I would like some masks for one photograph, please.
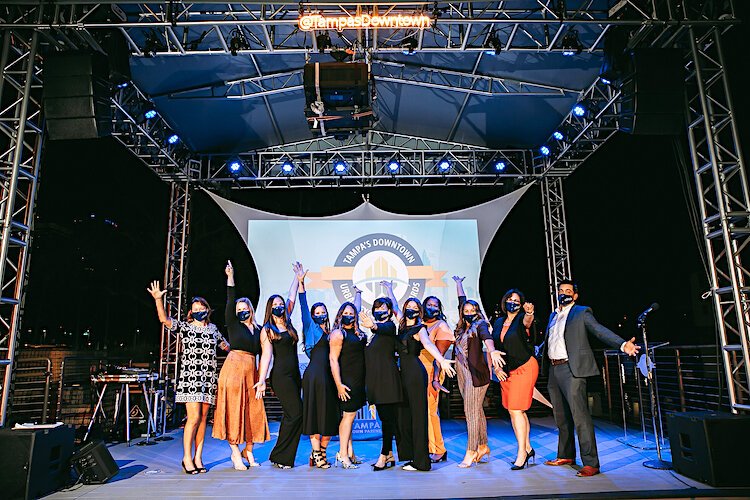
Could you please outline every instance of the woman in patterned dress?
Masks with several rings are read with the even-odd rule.
[[[229,346],[214,324],[209,322],[211,310],[206,300],[200,297],[193,298],[186,321],[174,320],[166,315],[162,299],[167,290],[161,290],[159,281],[154,281],[147,290],[155,300],[159,320],[167,328],[177,332],[182,344],[182,350],[180,360],[180,370],[176,393],[176,403],[185,403],[187,411],[187,421],[184,428],[183,439],[184,455],[182,461],[182,467],[186,474],[194,474],[208,472],[201,461],[209,406],[215,404],[217,385],[216,345],[227,351]]]

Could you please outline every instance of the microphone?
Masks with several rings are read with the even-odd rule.
[[[652,305],[642,313],[639,315],[638,320],[639,322],[643,322],[648,314],[654,311],[659,309],[659,304],[655,302],[655,303],[650,304]]]

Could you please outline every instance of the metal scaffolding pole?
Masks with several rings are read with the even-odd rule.
[[[692,59],[688,65],[688,102],[689,120],[688,133],[709,271],[711,289],[723,359],[731,411],[750,410],[750,369],[749,362],[750,326],[750,266],[750,196],[746,167],[742,156],[732,100],[721,45],[721,31],[715,27],[707,30],[690,29]]]
[[[6,30],[3,35],[3,42],[0,57],[0,163],[0,370],[2,377],[0,408],[0,427],[6,426],[8,417],[16,349],[19,342],[19,331],[29,264],[29,255],[43,135],[41,97],[40,60],[37,56],[38,31],[29,30]]]
[[[541,190],[547,254],[547,258],[551,305],[553,311],[556,307],[556,294],[557,286],[560,281],[571,277],[571,271],[569,255],[563,192],[563,177],[544,177],[541,181]]]
[[[170,192],[169,221],[165,266],[164,287],[167,291],[165,298],[165,310],[168,317],[180,319],[186,310],[187,299],[185,295],[187,278],[188,247],[191,189],[189,182],[184,182],[172,182]],[[177,332],[162,326],[160,353],[159,375],[164,388],[160,419],[162,434],[167,430],[167,420],[175,408],[174,393],[177,379],[180,345]]]

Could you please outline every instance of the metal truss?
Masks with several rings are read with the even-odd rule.
[[[690,30],[692,59],[688,65],[688,98],[689,120],[688,134],[710,277],[710,295],[713,301],[723,358],[731,411],[750,410],[750,227],[750,195],[747,168],[742,155],[735,111],[731,97],[721,45],[721,32],[717,27],[706,30]]]
[[[165,295],[165,311],[169,318],[181,319],[187,311],[187,298],[185,294],[187,287],[187,266],[188,262],[191,188],[189,181],[180,182],[172,181],[170,192],[169,221],[165,266],[164,287],[167,291]],[[177,331],[172,331],[162,325],[159,371],[160,380],[164,385],[162,412],[159,418],[162,433],[166,431],[168,415],[174,410],[174,390],[177,380],[180,345]]]
[[[209,156],[204,159],[199,180],[205,186],[229,183],[235,188],[274,187],[355,187],[384,186],[447,186],[501,185],[513,179],[528,180],[538,175],[533,156],[530,151],[520,149],[488,150],[416,150],[343,148],[339,149],[300,151],[263,151],[232,156]],[[227,164],[238,159],[243,164],[239,172],[231,173]],[[289,171],[283,170],[286,163]],[[341,164],[340,171],[335,167]]]
[[[552,311],[556,308],[557,287],[561,280],[571,278],[571,272],[566,225],[563,189],[563,177],[556,177],[546,176],[541,179],[542,204],[547,254],[548,271],[551,305]]]
[[[41,58],[37,51],[39,33],[31,30],[4,30],[0,52],[0,160],[0,370],[1,376],[0,427],[5,426],[8,418],[15,362],[15,352],[19,342],[19,333],[29,264],[37,185],[43,140]]]

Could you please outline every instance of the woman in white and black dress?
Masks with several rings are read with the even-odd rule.
[[[216,353],[217,345],[228,352],[229,345],[213,323],[209,323],[211,310],[206,300],[200,297],[194,297],[191,302],[190,310],[185,321],[172,319],[166,315],[162,299],[167,290],[161,290],[159,281],[154,281],[147,290],[155,300],[159,320],[166,327],[173,331],[178,331],[178,336],[182,344],[180,367],[175,399],[176,403],[185,403],[187,412],[187,421],[184,428],[183,439],[184,455],[182,461],[182,469],[188,474],[207,473],[202,461],[202,453],[206,428],[206,422],[209,406],[215,404],[218,378],[217,372]]]

